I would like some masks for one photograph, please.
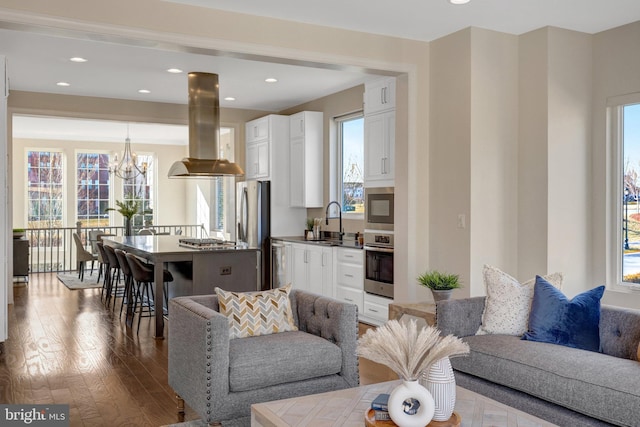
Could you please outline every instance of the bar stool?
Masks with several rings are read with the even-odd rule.
[[[121,300],[120,317],[121,317],[123,309],[124,304],[130,305],[133,301],[132,297],[133,293],[132,285],[133,279],[130,267],[128,262],[126,258],[126,252],[120,249],[115,249],[114,251],[118,261],[122,274],[124,278],[124,295]]]
[[[155,307],[153,287],[151,286],[154,282],[154,268],[144,263],[138,258],[132,254],[126,252],[126,259],[129,265],[133,279],[136,283],[137,287],[134,298],[133,305],[133,310],[134,316],[139,302],[137,333],[138,334],[142,317],[152,317],[155,313]],[[174,280],[172,275],[166,268],[163,272],[163,282],[165,297],[165,304],[168,300],[167,294],[168,288],[168,283]]]
[[[115,310],[115,299],[120,296],[123,296],[123,292],[119,291],[120,274],[121,268],[114,250],[115,249],[108,245],[103,247],[109,261],[109,279],[107,301],[107,305],[109,304],[109,300],[113,295],[114,301],[113,307]]]
[[[101,299],[105,298],[105,302],[108,296],[109,288],[108,290],[109,276],[109,261],[103,243],[99,241],[96,245],[98,252],[98,260],[100,263],[100,269],[98,279],[99,282],[101,272],[104,272],[103,283],[101,294]],[[106,290],[106,295],[104,294]]]

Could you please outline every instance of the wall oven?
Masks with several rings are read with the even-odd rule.
[[[394,281],[393,266],[393,234],[388,232],[381,231],[365,230],[364,237],[365,267],[364,290],[369,293],[393,299],[394,295],[393,285]]]
[[[367,187],[365,190],[365,229],[380,230],[387,230],[392,231],[394,228],[394,187]]]

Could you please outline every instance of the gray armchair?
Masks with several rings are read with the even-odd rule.
[[[295,321],[299,330],[256,337],[229,339],[228,319],[219,313],[218,299],[215,295],[180,297],[170,300],[168,377],[170,385],[178,396],[178,407],[183,409],[184,401],[209,424],[249,417],[251,404],[359,386],[358,358],[356,354],[358,329],[357,322],[357,306],[303,291],[293,289],[289,296]]]

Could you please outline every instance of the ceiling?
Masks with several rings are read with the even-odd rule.
[[[183,104],[187,103],[187,71],[213,72],[220,76],[220,107],[278,111],[358,85],[375,76],[359,72],[242,59],[203,53],[189,53],[183,49],[165,50],[130,41],[100,39],[94,35],[82,37],[47,33],[44,29],[15,30],[0,21],[0,51],[7,56],[10,88],[14,90],[102,97]],[[180,3],[366,32],[429,41],[470,26],[516,34],[520,34],[549,25],[590,33],[597,32],[640,20],[640,0],[510,0],[472,0],[468,5],[452,5],[446,0],[400,0],[392,3],[380,0],[325,0],[321,1],[272,0],[268,2],[227,0],[163,0]],[[113,134],[101,140],[110,140],[117,134],[122,139],[123,123],[115,123]],[[76,63],[69,60],[75,56],[86,58],[88,62]],[[148,138],[162,140],[167,133],[163,131]],[[170,68],[180,68],[184,73],[172,74],[166,71]],[[277,77],[278,83],[266,83],[265,78]],[[60,129],[60,136],[75,130],[71,129]],[[165,143],[171,143],[176,138],[172,133]],[[57,86],[57,82],[68,82],[68,87]],[[99,126],[87,126],[87,130],[103,128]],[[234,97],[236,101],[225,101],[224,97]],[[48,122],[49,129],[55,129],[54,122]],[[145,88],[149,93],[138,93]]]
[[[594,33],[640,20],[640,1],[636,0],[471,0],[467,5],[453,5],[447,0],[398,0],[391,2],[387,0],[332,0],[314,1],[284,0],[256,1],[221,0],[164,0],[166,1],[313,24],[424,41],[430,41],[471,26],[519,35],[546,26],[552,26],[589,33]]]

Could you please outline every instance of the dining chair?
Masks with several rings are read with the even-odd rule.
[[[73,236],[76,247],[76,260],[79,280],[83,281],[84,277],[85,264],[87,261],[91,261],[91,274],[93,273],[94,261],[97,260],[97,256],[86,250],[83,244],[79,235],[74,232]]]

